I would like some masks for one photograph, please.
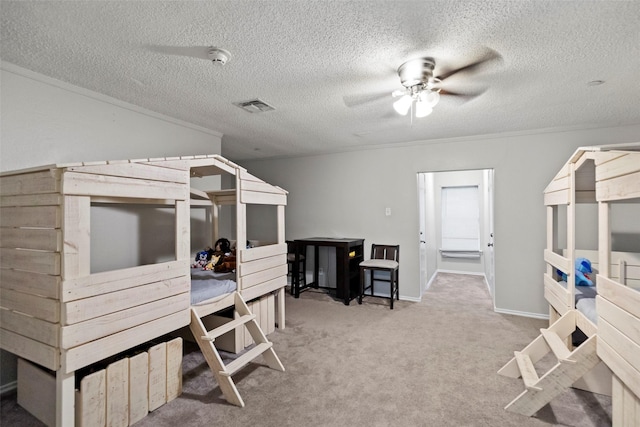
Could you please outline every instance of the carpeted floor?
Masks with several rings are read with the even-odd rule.
[[[546,426],[550,425],[583,426],[611,426],[611,401],[608,397],[571,389],[530,418],[506,412],[503,408],[524,389],[521,381],[496,375],[497,370],[537,335],[547,321],[493,313],[490,296],[481,277],[441,273],[419,303],[401,301],[390,311],[386,299],[366,297],[362,306],[353,301],[349,307],[322,292],[305,291],[298,300],[287,295],[287,327],[269,336],[287,372],[282,373],[254,363],[233,377],[247,407],[241,409],[227,404],[196,346],[185,343],[183,393],[179,398],[157,409],[135,425],[140,426],[356,426]],[[8,396],[2,400],[1,425],[30,426],[40,425]]]

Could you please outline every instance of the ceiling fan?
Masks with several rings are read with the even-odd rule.
[[[406,115],[412,108],[417,118],[429,115],[442,96],[453,96],[468,99],[481,95],[487,88],[468,91],[455,91],[449,88],[446,80],[456,74],[473,72],[492,62],[498,62],[502,60],[502,56],[494,50],[489,50],[479,59],[460,68],[442,71],[436,75],[434,71],[436,67],[436,60],[431,57],[416,58],[405,62],[398,68],[397,73],[403,88],[394,91],[390,94],[395,98],[400,97],[393,104],[394,109],[401,115]],[[348,106],[353,106],[378,99],[382,97],[376,95],[366,97],[360,101],[351,102],[345,99]],[[388,92],[381,96],[387,98]]]

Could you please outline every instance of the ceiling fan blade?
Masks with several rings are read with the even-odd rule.
[[[445,89],[441,89],[440,91],[440,95],[444,95],[460,97],[469,99],[482,95],[485,91],[486,93],[487,88],[483,88],[483,89],[466,92],[462,92],[458,91],[458,92]]]
[[[463,67],[445,72],[437,77],[439,80],[443,81],[448,78],[455,74],[465,71],[474,71],[484,65],[492,61],[501,62],[503,57],[497,52],[495,50],[489,49],[489,51],[480,59]]]

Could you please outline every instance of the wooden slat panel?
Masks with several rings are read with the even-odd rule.
[[[546,287],[544,291],[544,296],[548,303],[562,316],[568,309],[567,305],[560,299],[556,295],[551,293]]]
[[[10,331],[48,345],[54,347],[59,347],[60,327],[59,323],[52,323],[10,310],[4,309],[0,309],[0,321],[3,329]]]
[[[85,196],[65,196],[63,202],[64,216],[63,239],[63,253],[61,271],[63,279],[88,276],[90,272],[91,259],[90,258],[90,220],[91,216],[90,209],[90,198]]]
[[[183,342],[182,338],[176,338],[167,342],[166,384],[167,396],[167,402],[176,399],[182,392],[182,366]]]
[[[151,347],[148,351],[149,359],[149,379],[148,388],[149,392],[148,399],[148,403],[149,411],[152,411],[166,403],[166,350],[166,343],[164,342]]]
[[[188,185],[175,183],[161,183],[154,181],[97,175],[83,174],[69,172],[64,174],[63,185],[63,194],[70,195],[103,196],[112,197],[160,199],[186,200],[189,196]]]
[[[238,276],[244,276],[281,265],[287,265],[287,254],[282,254],[267,258],[263,258],[258,260],[248,262],[244,262],[238,265]]]
[[[563,190],[544,194],[544,205],[546,206],[561,205],[565,205],[569,203],[569,194],[570,196],[569,190]]]
[[[239,258],[242,263],[247,262],[253,261],[258,259],[271,257],[287,253],[287,247],[286,243],[280,243],[282,244],[277,244],[257,247],[248,249],[239,249]]]
[[[170,160],[165,160],[155,161],[147,160],[140,162],[148,165],[161,167],[166,168],[174,169],[180,171],[184,171],[188,172],[190,168],[190,160],[180,160],[175,158]]]
[[[544,249],[544,260],[556,268],[568,274],[572,274],[573,270],[570,265],[570,259],[557,254],[549,249]]]
[[[581,312],[576,310],[576,325],[586,336],[590,337],[598,333],[598,329],[596,325],[592,322]]]
[[[62,223],[62,214],[59,206],[41,206],[37,207],[29,206],[27,207],[4,207],[0,208],[0,226],[5,227],[27,227],[50,228],[60,228]]]
[[[287,194],[283,190],[279,188],[262,181],[257,182],[255,181],[247,181],[243,180],[241,183],[241,191],[251,191],[264,193],[283,194]]]
[[[18,207],[25,206],[47,206],[60,205],[62,200],[62,195],[55,193],[49,193],[45,194],[22,195],[4,196],[0,196],[0,206],[7,207],[14,206]]]
[[[596,169],[596,181],[602,181],[640,171],[640,153],[626,153],[615,159],[599,165]]]
[[[630,390],[636,395],[640,396],[640,372],[636,370],[617,353],[606,341],[598,340],[597,354],[602,360],[612,371],[615,375],[619,377]]]
[[[629,288],[603,276],[597,275],[597,291],[600,296],[608,300],[613,304],[618,306],[624,310],[628,311],[632,315],[636,317],[640,317],[640,292]]]
[[[4,196],[9,195],[20,195],[46,193],[55,193],[60,191],[59,177],[60,171],[56,169],[52,170],[33,173],[26,173],[17,175],[3,176],[0,179],[0,194]]]
[[[64,326],[95,318],[150,302],[158,300],[182,293],[190,290],[190,277],[178,277],[178,278],[156,282],[132,288],[75,301],[69,302],[62,305],[61,322]]]
[[[88,375],[83,378],[80,383],[80,393],[76,394],[76,425],[83,427],[106,426],[106,402],[107,398],[106,389],[106,369],[101,370]]]
[[[190,294],[187,292],[181,294],[144,304],[124,310],[102,316],[82,322],[62,327],[61,332],[61,347],[67,349],[116,333],[183,310],[188,310],[190,305]]]
[[[544,192],[545,194],[554,192],[562,190],[569,189],[570,187],[570,179],[567,175],[566,177],[558,178],[551,181],[549,185],[545,188]]]
[[[185,326],[190,323],[190,312],[185,310],[121,332],[71,349],[62,351],[62,359],[63,371],[69,373],[108,357]]]
[[[640,172],[634,173],[614,178],[604,181],[598,181],[596,184],[596,197],[598,201],[609,201],[636,198],[640,197]]]
[[[287,286],[287,276],[280,276],[273,279],[251,287],[245,289],[240,292],[242,296],[245,300],[249,300],[283,288]]]
[[[187,170],[178,170],[173,168],[161,167],[164,163],[157,164],[127,163],[121,163],[119,164],[114,164],[90,166],[79,166],[67,168],[67,171],[81,173],[110,176],[123,177],[135,179],[142,179],[154,181],[179,183],[186,184],[190,181]]]
[[[552,277],[547,274],[544,274],[543,279],[545,288],[545,292],[553,295],[557,301],[561,302],[563,307],[573,308],[574,303],[570,292],[559,283],[555,281]]]
[[[129,422],[130,426],[148,415],[148,383],[149,365],[148,352],[143,352],[129,358]]]
[[[106,369],[106,386],[107,390],[106,409],[106,425],[112,427],[127,427],[129,424],[128,420],[129,408],[129,389],[128,385],[129,371],[129,362],[127,358],[124,358],[108,365]]]
[[[47,345],[4,329],[0,328],[0,341],[3,349],[25,359],[29,360],[51,370],[56,370],[60,367],[59,351],[57,348]]]
[[[59,301],[35,295],[27,294],[3,288],[0,292],[0,302],[3,308],[18,311],[31,316],[54,323],[60,322]]]
[[[0,257],[2,260],[2,267],[33,272],[42,274],[59,275],[61,271],[61,260],[60,253],[54,252],[39,251],[16,249],[12,249],[0,248]]]
[[[238,278],[238,288],[241,290],[245,290],[251,287],[264,282],[274,279],[278,277],[287,275],[287,264],[266,270],[261,271],[256,273]]]
[[[640,374],[640,346],[632,341],[617,329],[607,322],[602,319],[601,320],[598,325],[598,336],[599,342],[605,342],[623,359]]]
[[[626,155],[628,153],[625,151],[602,151],[594,154],[594,162],[597,167],[603,164],[611,161],[618,158]]]
[[[48,275],[18,270],[4,269],[0,269],[0,287],[3,289],[10,289],[17,290],[24,293],[39,295],[55,299],[59,299],[59,294],[61,277],[57,275]]]
[[[39,250],[58,252],[61,251],[62,243],[62,235],[61,230],[57,229],[43,228],[0,228],[0,247],[5,248],[17,248]]]
[[[280,205],[287,205],[287,199],[286,195],[282,194],[265,193],[249,191],[240,191],[240,197],[241,203],[250,204]]]
[[[95,296],[126,289],[144,284],[181,277],[188,277],[189,271],[189,261],[172,261],[163,263],[146,265],[112,271],[97,273],[84,277],[62,281],[62,301],[66,302],[89,297]]]
[[[630,313],[611,303],[605,299],[598,296],[596,299],[597,304],[598,322],[599,328],[602,322],[606,323],[605,330],[609,331],[601,335],[599,330],[599,337],[607,342],[638,370],[640,371],[640,318],[632,316]],[[626,336],[628,342],[622,342],[618,335]],[[621,350],[624,345],[626,349],[626,353]],[[615,332],[610,332],[611,328],[615,329]]]

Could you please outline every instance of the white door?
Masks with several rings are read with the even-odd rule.
[[[490,293],[494,302],[494,308],[495,306],[495,296],[494,259],[494,227],[493,209],[494,199],[493,195],[494,179],[494,169],[488,169],[484,171],[485,180],[486,214],[485,220],[486,240],[487,247],[484,249],[485,265],[485,275]]]

